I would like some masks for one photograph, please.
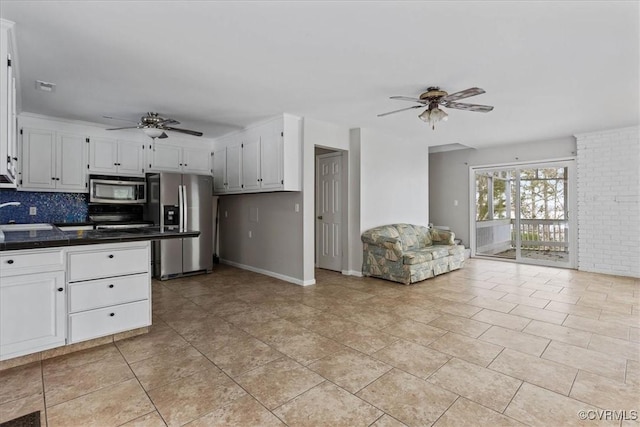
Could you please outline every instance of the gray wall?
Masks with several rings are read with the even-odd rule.
[[[469,167],[474,166],[480,166],[557,159],[575,158],[576,150],[576,142],[574,136],[561,139],[501,146],[479,149],[468,149],[429,154],[429,221],[435,225],[449,226],[462,241],[465,246],[469,247],[470,237]]]
[[[220,243],[219,254],[222,259],[254,268],[268,271],[300,281],[303,276],[303,242],[301,237],[302,227],[302,192],[282,192],[276,193],[229,195],[220,197]],[[250,215],[257,210],[257,220]],[[299,212],[295,212],[295,203],[299,204]],[[249,238],[249,231],[253,233]]]

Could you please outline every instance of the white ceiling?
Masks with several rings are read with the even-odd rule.
[[[419,138],[429,145],[458,144],[477,147],[564,137],[577,133],[639,124],[640,7],[638,1],[474,2],[314,2],[58,1],[0,1],[0,17],[16,22],[22,111],[118,126],[124,123],[102,119],[103,114],[137,120],[145,111],[158,111],[212,137],[280,113],[286,112],[352,127],[366,127],[407,138]],[[422,110],[411,110],[378,119],[377,114],[413,105],[388,99],[393,95],[416,96],[433,84],[451,93],[478,85],[488,92],[464,101],[495,106],[494,112],[483,114],[448,109],[449,121],[438,125],[435,131],[416,117]],[[56,91],[51,94],[35,90],[35,79],[57,83]]]

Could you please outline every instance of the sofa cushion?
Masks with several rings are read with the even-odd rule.
[[[444,246],[433,246],[425,248],[408,251],[405,251],[403,255],[403,264],[408,265],[419,264],[425,262],[442,258],[449,256],[449,252],[448,247]]]
[[[392,224],[396,228],[404,250],[413,250],[431,246],[431,235],[430,231],[427,227],[409,224]]]

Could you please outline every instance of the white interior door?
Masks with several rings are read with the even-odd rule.
[[[317,156],[316,173],[316,194],[317,198],[316,205],[316,237],[317,267],[337,271],[342,271],[342,196],[341,192],[342,186],[342,157],[340,153]]]

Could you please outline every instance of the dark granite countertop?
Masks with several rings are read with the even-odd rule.
[[[52,229],[46,230],[12,231],[4,231],[4,241],[0,242],[0,251],[52,247],[125,242],[196,237],[200,236],[200,231],[190,231],[182,232],[166,228],[162,230],[158,227],[150,227],[119,230],[108,229],[104,230],[64,231],[54,226]]]

